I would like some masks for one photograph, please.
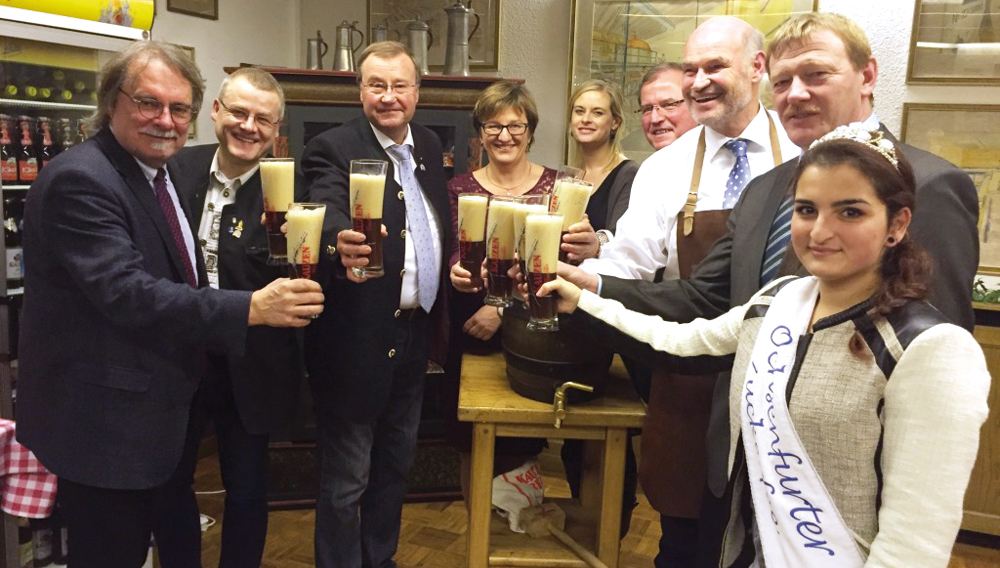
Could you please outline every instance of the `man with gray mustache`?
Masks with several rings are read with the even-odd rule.
[[[178,471],[192,399],[204,371],[208,352],[241,356],[246,349],[248,326],[302,327],[323,310],[321,287],[312,281],[279,279],[256,291],[210,289],[200,246],[196,247],[186,211],[174,183],[184,183],[166,161],[183,146],[202,99],[205,84],[194,62],[176,46],[143,40],[112,56],[101,71],[94,124],[100,129],[92,138],[57,156],[41,173],[28,192],[25,214],[24,251],[32,266],[25,282],[17,408],[17,436],[59,480],[59,496],[68,531],[71,568],[140,568],[146,559],[150,536],[169,517],[158,513],[178,505],[164,495],[164,487]]]

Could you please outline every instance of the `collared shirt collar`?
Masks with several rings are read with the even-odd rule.
[[[139,166],[143,174],[150,183],[152,183],[158,171],[158,168],[152,168],[133,156],[133,158]]]
[[[387,149],[397,143],[372,124],[370,123],[372,129],[376,137],[383,149]],[[402,144],[413,147],[414,143],[412,135],[412,131],[407,124],[407,133]]]
[[[217,150],[213,159],[210,169],[210,176],[224,187],[232,185],[236,191],[241,187],[246,184],[249,179],[256,173],[259,168],[259,162],[246,172],[234,179],[229,178],[219,169],[219,150]],[[239,184],[232,183],[238,180]]]
[[[747,126],[736,138],[741,138],[748,141],[748,152],[763,151],[770,147],[770,140],[769,123],[764,104],[759,104],[759,111]],[[706,125],[705,130],[706,151],[705,155],[707,159],[716,155],[726,142],[734,138],[723,135]]]
[[[861,121],[862,125],[869,131],[879,130],[881,126],[881,122],[877,116],[873,111],[865,120]]]

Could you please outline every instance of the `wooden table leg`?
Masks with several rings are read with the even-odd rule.
[[[621,518],[627,433],[626,428],[608,428],[604,448],[602,478],[602,488],[600,514],[600,520],[598,524],[597,555],[609,568],[617,568],[620,542],[619,536]]]
[[[472,467],[470,485],[470,514],[468,535],[468,567],[473,568],[487,568],[489,563],[489,538],[494,460],[494,451],[497,425],[489,423],[474,423],[473,430]]]

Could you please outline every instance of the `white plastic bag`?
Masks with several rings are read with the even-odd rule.
[[[492,486],[492,504],[501,516],[507,518],[511,529],[516,532],[523,533],[519,521],[519,513],[524,508],[538,505],[542,503],[544,490],[542,477],[536,460],[529,460],[517,468],[494,478]]]

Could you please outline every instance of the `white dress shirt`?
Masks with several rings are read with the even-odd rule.
[[[400,309],[409,309],[419,307],[418,295],[417,264],[416,252],[412,243],[412,239],[404,238],[405,252],[400,302]],[[426,192],[424,192],[423,204],[429,221],[434,248],[434,254],[436,258],[441,259],[440,222],[435,213]],[[381,146],[386,149],[397,143],[372,125],[372,129]],[[393,164],[394,180],[401,186],[399,172],[400,164],[392,153],[386,152]],[[403,143],[413,148],[414,144],[411,131],[407,126],[407,133]],[[413,156],[415,172],[418,158],[414,150]],[[409,217],[406,221],[406,229],[409,234]],[[391,227],[387,227],[388,231],[395,230]]]
[[[616,234],[609,244],[603,247],[599,258],[585,260],[580,267],[589,273],[609,275],[627,279],[641,279],[652,281],[658,268],[665,267],[663,279],[677,279],[679,275],[676,247],[676,219],[686,202],[692,179],[695,157],[701,132],[705,131],[705,152],[695,211],[723,210],[723,199],[729,175],[737,160],[732,152],[722,146],[731,139],[708,127],[699,126],[686,133],[670,145],[657,151],[642,164],[634,179],[628,208],[618,221]],[[761,104],[757,114],[738,137],[748,141],[747,154],[752,178],[765,173],[775,167],[771,146],[769,124],[764,108]],[[782,161],[786,161],[800,155],[800,149],[788,139],[776,113],[770,112],[777,131]]]
[[[190,225],[185,213],[181,205],[175,188],[168,170],[164,165],[166,187],[174,207],[183,237],[185,243],[185,247],[194,272],[195,279],[198,280],[197,266],[194,245],[194,240]],[[147,165],[136,158],[136,162],[139,166],[144,176],[148,181],[155,197],[155,189],[153,182],[158,170]]]
[[[199,244],[202,248],[209,284],[213,288],[219,289],[218,267],[219,263],[219,235],[222,218],[222,211],[225,206],[235,203],[237,191],[259,170],[259,163],[254,165],[251,169],[236,178],[230,179],[218,168],[218,149],[211,165],[209,179],[210,183],[205,199],[198,232]]]

